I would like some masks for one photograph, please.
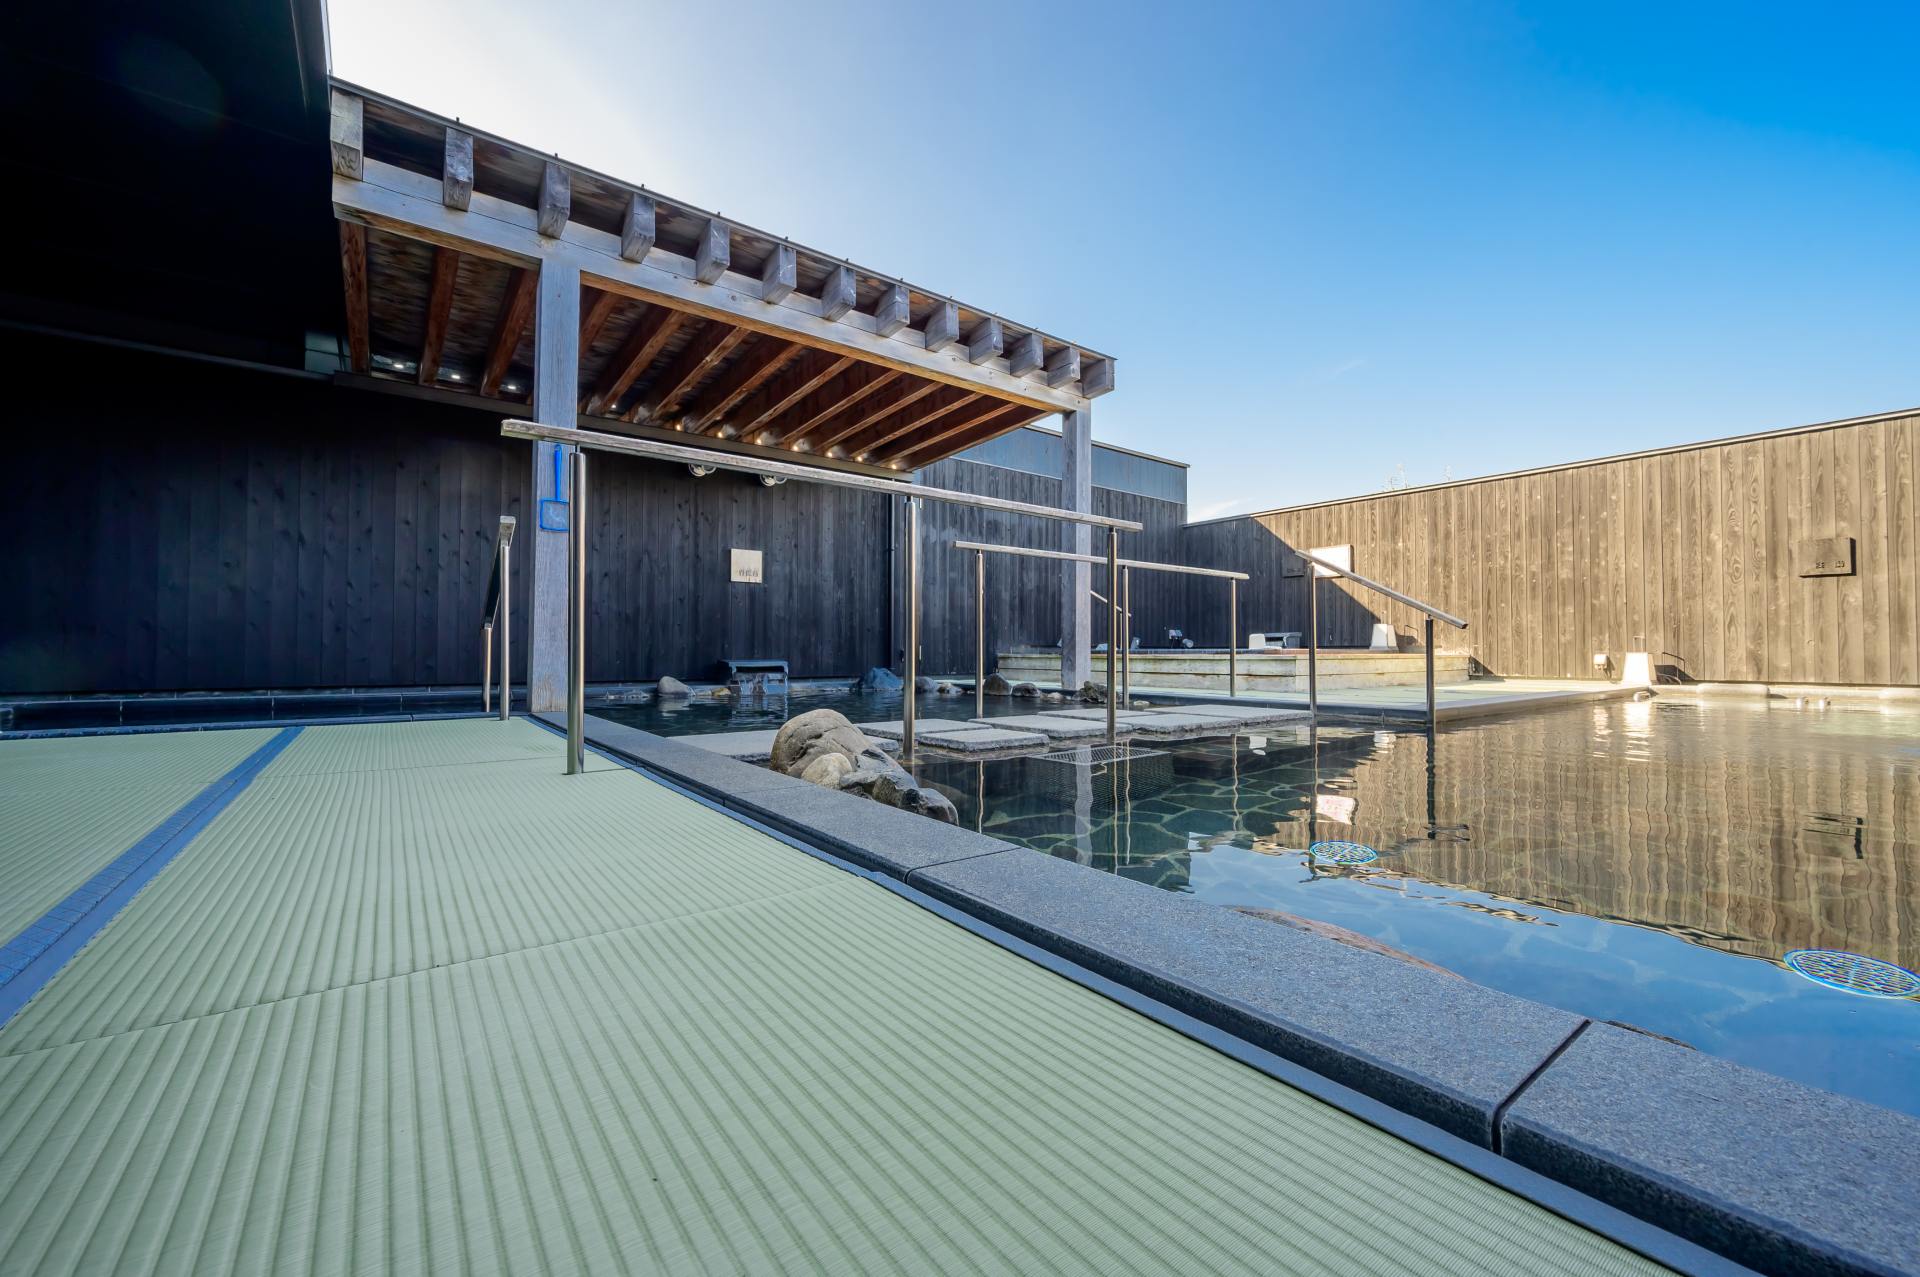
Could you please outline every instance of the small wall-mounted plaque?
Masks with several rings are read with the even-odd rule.
[[[763,550],[732,548],[731,553],[731,581],[758,584],[764,582],[763,559]]]
[[[1850,535],[1801,541],[1794,544],[1794,556],[1799,577],[1848,576],[1855,573],[1855,541]]]

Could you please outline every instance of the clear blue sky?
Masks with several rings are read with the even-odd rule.
[[[1920,405],[1920,5],[1399,3],[1148,4],[723,2],[660,5],[602,0],[330,0],[334,69],[348,78],[1115,354],[1120,388],[1095,404],[1096,437],[1189,461],[1195,518],[1380,489],[1397,473],[1415,483]]]

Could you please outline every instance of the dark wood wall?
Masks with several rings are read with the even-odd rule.
[[[1355,569],[1470,620],[1468,632],[1441,630],[1441,650],[1468,650],[1492,671],[1509,676],[1590,677],[1594,652],[1651,651],[1657,663],[1691,680],[1913,685],[1920,680],[1920,418],[1909,414],[1356,500],[1190,527],[1183,536],[1193,561],[1245,568],[1256,575],[1242,629],[1304,628],[1304,577],[1284,576],[1285,548],[1353,544]],[[1330,645],[1364,645],[1376,618],[1413,633],[1418,614],[1338,582],[1322,584],[1322,641]],[[1836,535],[1855,538],[1856,572],[1845,576],[1800,577],[1795,544]]]
[[[10,417],[19,479],[0,536],[10,593],[0,611],[0,694],[426,685],[479,681],[479,625],[498,516],[513,513],[528,530],[529,445],[500,439],[490,414],[316,381],[17,335],[10,353],[35,374],[16,385]],[[797,483],[770,489],[734,475],[693,479],[685,470],[618,458],[595,459],[588,674],[597,681],[702,676],[721,655],[786,657],[797,675],[843,675],[886,659],[887,500]],[[735,544],[767,551],[767,585],[730,585],[727,554]],[[523,531],[514,582],[514,642],[524,671],[527,565]]]
[[[1053,549],[1067,548],[1066,526],[1054,522],[954,505],[924,503],[921,539],[925,556],[921,602],[922,669],[934,674],[968,674],[975,667],[974,555],[950,548],[955,539]],[[987,638],[989,670],[996,652],[1019,646],[1054,647],[1060,641],[1062,566],[1055,562],[1003,555],[987,556]],[[1095,513],[1140,521],[1145,531],[1120,535],[1120,556],[1161,561],[1173,553],[1186,507],[1179,503],[1096,486]],[[923,483],[1055,507],[1062,503],[1062,481],[1053,477],[955,459],[938,463],[921,473]],[[1184,607],[1182,578],[1134,572],[1131,582],[1136,629],[1145,644],[1153,641],[1154,627],[1175,624]],[[1106,612],[1094,604],[1094,642],[1106,641]],[[1093,588],[1107,594],[1104,567],[1095,567]],[[1105,553],[1104,533],[1095,532],[1095,553]]]

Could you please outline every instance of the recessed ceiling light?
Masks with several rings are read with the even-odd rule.
[[[450,380],[457,382],[462,380],[462,374],[456,372],[452,372],[448,374]]]

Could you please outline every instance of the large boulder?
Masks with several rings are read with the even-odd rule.
[[[902,679],[890,670],[882,667],[873,667],[857,679],[851,686],[851,690],[884,691],[900,690],[903,686]]]
[[[960,696],[962,690],[950,682],[942,681],[935,688],[935,694],[943,697]]]
[[[915,678],[915,687],[918,692],[930,692],[935,690],[935,681],[928,676],[920,675]]]
[[[798,774],[801,780],[832,789],[840,788],[844,780],[854,769],[854,763],[842,753],[830,752],[818,755]]]
[[[691,689],[678,679],[671,676],[664,676],[657,681],[656,694],[660,699],[685,699],[691,695]]]
[[[1011,688],[1011,697],[1022,699],[1038,699],[1042,695],[1041,690],[1036,684],[1029,682],[1021,682]]]
[[[918,785],[907,771],[876,747],[861,754],[854,770],[843,778],[840,784],[842,789],[861,793],[878,802],[949,823],[957,823],[957,812],[950,800],[936,790]]]
[[[841,754],[852,765],[870,745],[866,736],[843,715],[833,709],[816,709],[791,718],[777,733],[771,750],[771,766],[774,771],[800,777],[809,765],[825,754]]]
[[[1107,697],[1104,687],[1089,680],[1084,684],[1079,693],[1079,699],[1086,704],[1095,705],[1105,705]]]
[[[984,694],[988,696],[1005,697],[1012,695],[1012,686],[1007,679],[998,673],[987,676],[983,688]]]

